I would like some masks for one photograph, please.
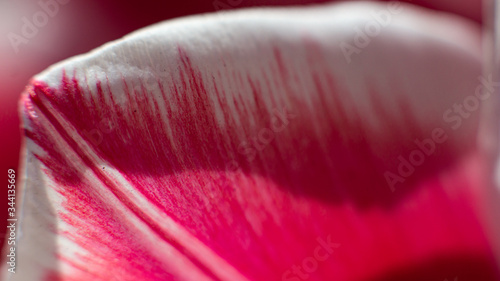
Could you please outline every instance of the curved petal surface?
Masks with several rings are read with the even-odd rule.
[[[477,91],[487,77],[480,77],[480,31],[463,19],[401,4],[347,3],[296,9],[260,9],[186,18],[155,25],[107,45],[87,55],[61,63],[34,78],[23,99],[26,138],[25,183],[18,244],[18,272],[10,277],[14,280],[350,280],[499,280],[496,263],[478,208],[482,197],[481,160],[475,151],[479,106],[488,97]]]

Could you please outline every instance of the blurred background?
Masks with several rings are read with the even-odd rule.
[[[52,64],[72,56],[87,52],[109,41],[117,39],[135,30],[157,22],[186,15],[259,6],[304,5],[330,1],[320,0],[210,0],[164,1],[143,0],[139,1],[116,0],[0,0],[0,173],[7,180],[7,169],[15,169],[19,175],[19,159],[21,144],[20,124],[17,111],[17,103],[20,95],[32,76],[42,71]],[[450,12],[470,19],[481,25],[481,1],[475,0],[417,0],[413,1],[405,1],[431,9]],[[0,230],[6,229],[7,209],[7,184],[5,180],[0,189]],[[0,233],[0,245],[4,240],[4,235]]]

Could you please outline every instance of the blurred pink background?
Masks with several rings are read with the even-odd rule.
[[[328,1],[322,0],[217,0],[166,1],[144,0],[140,1],[116,0],[92,1],[70,0],[3,0],[0,3],[0,136],[1,151],[0,172],[7,179],[7,169],[15,168],[19,179],[19,158],[21,143],[20,123],[17,112],[17,100],[32,76],[42,71],[52,64],[69,57],[86,52],[111,40],[117,39],[126,34],[137,29],[163,20],[186,15],[207,12],[213,12],[220,8],[240,8],[267,5],[300,5]],[[448,11],[464,16],[481,24],[481,2],[473,0],[462,1],[450,0],[416,0],[408,2],[434,9]],[[31,37],[18,41],[16,46],[11,42],[16,35],[22,35],[22,29],[26,19],[33,23],[34,15],[40,26]],[[0,229],[5,229],[7,216],[7,183],[0,186]],[[45,17],[39,13],[44,11],[44,5],[53,14]],[[3,235],[0,235],[0,244],[3,244]]]

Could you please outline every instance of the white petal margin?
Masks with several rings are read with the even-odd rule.
[[[210,100],[214,101],[215,119],[233,135],[245,135],[245,128],[238,131],[245,119],[252,120],[257,116],[248,116],[243,112],[254,112],[256,107],[251,83],[239,81],[241,75],[259,83],[266,94],[260,97],[270,115],[277,106],[302,110],[301,122],[309,123],[319,135],[329,126],[342,124],[335,105],[338,101],[318,91],[311,73],[330,74],[335,80],[337,89],[341,89],[339,106],[345,110],[347,119],[353,122],[360,121],[375,131],[388,132],[386,116],[381,116],[381,110],[395,119],[406,111],[415,120],[414,130],[431,135],[434,128],[453,125],[442,118],[445,112],[474,93],[480,82],[480,33],[477,26],[456,16],[433,12],[405,4],[356,2],[305,7],[252,9],[190,17],[168,21],[138,31],[89,53],[57,64],[33,79],[59,89],[64,73],[84,83],[88,96],[82,96],[82,101],[98,100],[97,84],[101,83],[106,99],[125,109],[131,107],[126,92],[132,89],[144,89],[150,96],[148,107],[158,104],[158,123],[162,123],[173,148],[179,146],[167,115],[162,89],[171,89],[182,83],[179,49],[188,54],[190,63],[200,74]],[[82,177],[78,180],[93,189],[106,203],[102,211],[110,209],[125,230],[134,233],[145,253],[177,280],[251,280],[256,278],[204,243],[203,236],[173,219],[159,207],[154,205],[130,183],[124,172],[109,164],[68,120],[47,101],[47,97],[38,97],[52,115],[51,119],[31,103],[32,97],[26,94],[22,103],[26,130],[37,130],[36,126],[43,126],[54,146],[61,151]],[[21,194],[16,246],[17,254],[16,274],[9,274],[4,261],[2,271],[5,280],[47,280],[49,272],[60,272],[63,280],[135,280],[142,277],[140,272],[117,266],[112,276],[104,274],[111,266],[106,259],[107,252],[97,252],[95,245],[86,247],[89,240],[102,239],[101,243],[112,241],[112,237],[79,237],[78,242],[66,235],[76,231],[63,217],[78,220],[64,205],[65,200],[60,191],[66,189],[35,155],[43,156],[47,153],[29,138],[26,142]],[[160,233],[167,233],[189,253],[190,257],[162,239],[103,183],[102,176],[117,184],[130,204],[139,208],[150,221],[156,222]],[[456,131],[449,145],[463,152],[474,145],[478,114],[472,114]],[[378,141],[372,144],[373,153],[383,158],[388,153],[385,144]],[[280,209],[271,202],[264,202],[270,217],[280,217]],[[322,101],[332,112],[332,124],[324,121],[325,111],[316,108]],[[223,109],[218,99],[241,102],[242,111],[234,106]],[[57,125],[64,128],[67,136],[75,141],[78,151],[58,131]],[[88,165],[87,160],[104,169],[98,176]],[[248,222],[259,234],[258,218],[253,216]],[[374,105],[371,99],[373,90],[379,94],[380,104]],[[399,130],[407,125],[406,120],[394,120]],[[289,80],[281,76],[280,67],[286,70]],[[227,120],[223,111],[229,111],[234,120]],[[167,102],[176,95],[166,90]],[[407,148],[413,141],[414,134],[409,134]],[[276,62],[276,53],[280,54],[282,66]],[[152,274],[151,281],[165,277]],[[401,108],[401,98],[409,107]],[[349,140],[350,132],[340,132]],[[171,109],[180,106],[172,101]],[[387,162],[395,161],[396,153]],[[283,192],[266,190],[269,194]],[[59,125],[51,124],[55,119]]]

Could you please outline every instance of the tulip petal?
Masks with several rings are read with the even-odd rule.
[[[347,3],[292,9],[259,9],[184,18],[149,27],[83,56],[59,64],[35,77],[22,99],[26,138],[25,181],[17,245],[18,271],[11,280],[399,280],[453,280],[498,280],[496,262],[478,207],[482,197],[482,161],[475,151],[479,101],[475,94],[480,82],[480,30],[473,24],[460,18],[401,4]],[[468,112],[464,115],[455,109],[455,103]]]

